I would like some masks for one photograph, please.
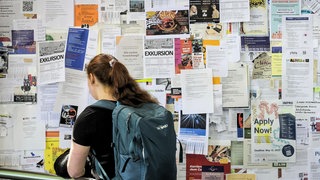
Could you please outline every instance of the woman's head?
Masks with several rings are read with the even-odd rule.
[[[192,15],[197,14],[197,7],[194,5],[193,4],[190,8],[190,14]]]
[[[135,106],[142,104],[140,103],[153,102],[157,102],[157,100],[155,99],[144,90],[140,88],[136,81],[132,78],[127,69],[124,65],[111,55],[105,54],[98,54],[90,61],[87,67],[87,71],[88,77],[93,76],[102,84],[110,89],[111,96],[123,104]]]
[[[108,88],[109,90],[112,86],[112,83],[109,77],[110,77],[111,70],[112,70],[109,64],[110,60],[112,60],[113,57],[109,55],[104,54],[100,54],[96,56],[89,62],[89,63],[86,68],[86,70],[88,77],[88,82],[89,90],[91,94],[95,99],[99,99],[97,91],[97,87],[101,87],[104,89]],[[103,85],[101,86],[96,86],[98,85]]]

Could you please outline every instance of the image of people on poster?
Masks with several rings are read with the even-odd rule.
[[[8,73],[8,51],[0,50],[0,77],[0,79],[2,75],[1,74],[3,74],[3,75]]]
[[[189,5],[190,11],[190,23],[194,23],[213,22],[217,23],[220,22],[220,11],[219,0],[212,0],[208,1],[200,0],[190,0],[190,7]]]
[[[72,105],[63,105],[61,109],[60,124],[61,127],[72,127],[72,125],[73,125],[75,121],[77,116],[78,106]]]
[[[218,9],[217,10],[217,5],[213,3],[211,3],[209,9],[208,10],[208,14],[207,12],[208,16],[208,17],[212,17],[214,19],[219,19],[220,17],[220,13]]]

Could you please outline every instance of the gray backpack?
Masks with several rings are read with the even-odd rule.
[[[173,117],[172,113],[162,106],[154,103],[147,103],[137,108],[119,104],[115,108],[113,112],[113,136],[116,171],[116,175],[115,179],[136,180],[173,180],[177,179],[176,154],[176,145],[177,139],[174,127]]]

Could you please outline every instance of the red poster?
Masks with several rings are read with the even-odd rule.
[[[216,162],[212,162],[208,161],[205,155],[190,154],[186,154],[186,179],[189,180],[213,179],[218,180],[225,180],[226,178],[226,174],[229,174],[231,171],[231,163],[223,164]]]

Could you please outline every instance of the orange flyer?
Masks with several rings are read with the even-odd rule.
[[[75,4],[74,15],[74,26],[80,26],[83,24],[87,24],[90,26],[92,26],[98,22],[98,4],[77,4],[76,6]]]

